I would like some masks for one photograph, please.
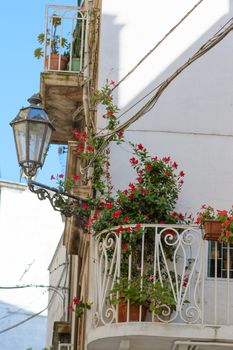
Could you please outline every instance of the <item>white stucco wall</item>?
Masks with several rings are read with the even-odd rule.
[[[48,266],[59,239],[63,231],[63,223],[60,214],[52,209],[48,201],[40,201],[35,194],[31,193],[25,185],[0,181],[0,239],[1,243],[0,248],[0,286],[33,285],[42,285],[47,286],[49,282]],[[48,305],[48,293],[47,288],[25,288],[23,289],[0,289],[0,301],[7,303],[12,304],[30,312],[38,313]],[[9,322],[10,325],[14,324],[14,314],[12,315]],[[44,328],[44,345],[45,343],[45,326]],[[46,316],[47,310],[41,314]],[[1,323],[0,331],[4,328]],[[15,323],[17,323],[17,318],[15,318]],[[18,330],[20,333],[20,326]]]
[[[49,295],[49,299],[53,298],[48,308],[47,327],[47,333],[46,342],[47,346],[51,346],[52,342],[53,329],[54,321],[67,321],[68,305],[68,299],[69,277],[69,263],[70,259],[63,244],[63,235],[58,243],[58,244],[52,259],[50,263],[48,268],[49,272],[49,277],[50,285],[55,286],[59,285],[65,288],[63,288],[54,293],[54,290],[50,290]]]
[[[219,208],[230,208],[233,202],[233,188],[231,179],[233,171],[233,129],[232,125],[233,103],[232,32],[223,41],[183,72],[165,91],[154,108],[125,131],[126,139],[141,143],[155,155],[172,157],[186,174],[184,187],[178,203],[179,209],[196,213],[204,201]],[[101,38],[100,67],[100,87],[107,77],[118,81],[167,33],[170,28],[178,22],[197,1],[147,0],[143,4],[138,2],[104,0]],[[162,45],[133,73],[114,92],[115,101],[121,109],[120,114],[144,96],[178,68],[182,64],[232,17],[233,11],[232,1],[224,0],[207,0],[202,3]],[[128,145],[112,148],[112,175],[114,184],[121,188],[127,185],[134,174],[129,169],[128,160],[132,155],[127,152]],[[141,102],[121,119],[123,121],[131,117],[142,104]]]

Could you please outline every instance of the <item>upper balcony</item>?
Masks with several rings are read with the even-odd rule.
[[[128,225],[103,232],[94,238],[92,245],[91,257],[90,296],[93,302],[93,306],[89,322],[92,317],[92,325],[87,332],[87,349],[92,350],[124,349],[145,350],[159,349],[184,350],[193,349],[197,350],[222,349],[233,348],[233,302],[232,298],[233,288],[233,248],[228,244],[223,245],[216,242],[208,242],[203,240],[201,230],[196,226],[160,225],[145,224],[141,226],[141,232],[129,242],[126,231],[132,237],[136,234],[135,225]],[[124,300],[125,295],[129,299],[125,304]],[[133,303],[139,303],[135,310]]]
[[[87,48],[87,12],[78,7],[47,5],[46,10],[45,31],[37,37],[42,46],[35,51],[38,57],[43,56],[44,60],[44,70],[41,74],[40,91],[44,107],[47,111],[50,119],[53,122],[56,129],[52,137],[52,143],[67,143],[70,138],[72,128],[77,126],[77,112],[82,104],[83,90],[84,70]]]

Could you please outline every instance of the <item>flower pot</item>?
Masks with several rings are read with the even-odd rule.
[[[72,58],[72,62],[71,60],[68,65],[68,70],[74,71],[78,71],[76,72],[80,71],[80,58]],[[70,67],[71,64],[71,69]]]
[[[222,225],[220,221],[214,220],[205,220],[203,224],[204,230],[204,235],[203,239],[205,240],[209,240],[218,241],[220,234],[222,230]]]
[[[54,53],[49,56],[46,56],[45,61],[45,65],[46,69],[51,70],[62,70],[66,70],[67,66],[67,64],[68,60],[66,56],[60,55]],[[59,56],[60,58],[60,69],[59,68]],[[49,58],[50,56],[50,60],[49,62]]]
[[[130,304],[129,309],[129,321],[133,321],[137,322],[140,321],[139,317],[140,313],[140,305],[134,304]],[[120,302],[118,305],[118,322],[126,322],[127,320],[127,302]],[[147,309],[146,307],[142,305],[141,320],[142,321],[144,321],[146,317],[146,313]]]

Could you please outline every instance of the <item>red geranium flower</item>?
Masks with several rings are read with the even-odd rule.
[[[138,160],[134,157],[130,158],[130,163],[134,165],[137,165],[138,164]]]
[[[147,163],[146,168],[149,172],[150,171],[153,169],[152,165],[148,164]]]
[[[176,169],[178,168],[178,164],[175,162],[173,162],[172,166],[175,170]]]
[[[64,178],[64,174],[60,174],[59,173],[58,178]]]
[[[139,150],[143,150],[144,148],[142,144],[138,144],[138,148]]]
[[[79,179],[79,175],[73,175],[72,177],[74,181],[77,181]]]
[[[116,219],[118,219],[118,218],[122,212],[122,210],[118,210],[112,214],[112,217]]]
[[[122,245],[122,249],[125,250],[127,250],[129,248],[129,244],[127,243],[123,243]]]
[[[79,303],[79,299],[76,297],[74,297],[73,300],[73,304],[77,305]]]
[[[185,175],[185,174],[182,170],[179,174],[180,177],[184,177]]]

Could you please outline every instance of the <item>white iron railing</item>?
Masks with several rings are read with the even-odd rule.
[[[112,305],[111,301],[113,296],[111,290],[120,277],[127,276],[128,280],[133,280],[136,274],[142,277],[139,291],[143,289],[143,280],[148,278],[161,285],[167,287],[176,305],[163,304],[161,315],[147,310],[145,321],[153,321],[198,324],[232,324],[233,316],[230,311],[233,306],[233,301],[231,297],[233,290],[232,277],[230,267],[230,259],[233,259],[230,255],[231,248],[228,244],[226,247],[227,261],[226,274],[225,278],[219,278],[219,262],[217,242],[215,243],[215,256],[212,262],[212,271],[214,266],[215,271],[211,278],[207,276],[207,269],[210,269],[210,258],[208,261],[208,241],[203,241],[201,230],[196,226],[187,226],[152,224],[142,224],[142,233],[136,237],[138,255],[131,254],[126,242],[126,236],[114,228],[108,231],[104,231],[95,237],[95,257],[97,292],[94,302],[94,322],[96,326],[119,322],[119,304]],[[130,321],[131,304],[128,300],[126,322]],[[129,228],[129,234],[133,234],[135,225],[127,225],[122,228]],[[143,321],[142,317],[143,307],[139,306],[139,322]]]
[[[56,71],[81,72],[84,68],[84,61],[87,39],[87,12],[78,7],[68,6],[47,5],[46,10],[44,50],[44,70],[51,71]]]
[[[59,342],[58,346],[58,350],[72,350],[72,344],[70,343],[61,343]]]

